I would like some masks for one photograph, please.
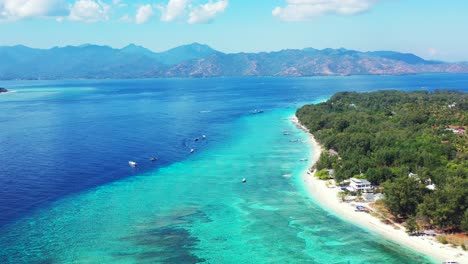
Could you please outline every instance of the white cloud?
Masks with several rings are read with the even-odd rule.
[[[120,22],[124,22],[129,23],[133,22],[132,16],[131,18],[130,15],[126,14],[122,16],[117,20]]]
[[[13,21],[27,18],[44,17],[54,18],[56,21],[61,22],[68,20],[74,21],[91,22],[106,21],[119,14],[119,17],[114,17],[116,21],[133,22],[139,24],[145,23],[153,17],[156,8],[161,11],[161,21],[169,22],[174,21],[186,21],[191,24],[198,23],[204,23],[212,21],[216,16],[224,12],[229,4],[229,0],[166,0],[166,5],[156,5],[146,4],[137,6],[136,16],[122,15],[128,13],[122,8],[128,8],[127,0],[0,0],[0,22],[5,21]]]
[[[285,21],[301,21],[308,20],[314,17],[326,14],[348,15],[352,15],[364,12],[373,7],[379,0],[286,0],[287,4],[285,7],[276,7],[272,12],[273,15]]]
[[[165,6],[158,6],[158,8],[161,12],[162,13],[161,17],[161,21],[163,21],[168,22],[173,21],[180,17],[181,17],[185,14],[186,10],[189,5],[189,0],[169,0],[168,4]]]
[[[222,0],[215,2],[214,2],[210,0],[208,3],[200,5],[192,10],[191,11],[189,15],[188,23],[203,23],[210,22],[214,17],[220,13],[223,13],[227,7],[230,1],[226,0]]]
[[[138,24],[146,23],[154,14],[153,10],[151,6],[152,5],[146,4],[148,5],[144,5],[138,8],[137,13],[135,18],[135,22]]]
[[[110,6],[100,0],[77,0],[71,7],[70,12],[69,19],[74,21],[95,22],[109,19],[109,14]]]
[[[114,6],[116,6],[118,8],[124,8],[128,6],[125,2],[124,4],[123,1],[119,0],[112,0],[113,7]]]
[[[0,21],[19,20],[19,19],[37,17],[56,17],[67,14],[66,5],[64,0],[0,0]]]
[[[174,21],[178,19],[187,18],[187,13],[188,15],[187,22],[192,24],[197,23],[202,23],[209,22],[214,19],[214,17],[221,13],[223,13],[229,4],[229,0],[212,0],[204,1],[204,4],[199,1],[191,0],[169,0],[167,5],[158,5],[157,7],[162,13],[161,17],[161,21],[169,22]],[[191,4],[195,2],[198,4]]]

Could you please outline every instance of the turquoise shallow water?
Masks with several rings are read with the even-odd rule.
[[[307,156],[311,147],[300,142],[290,142],[291,138],[306,140],[307,135],[293,126],[287,119],[294,113],[292,109],[283,109],[239,118],[225,128],[233,130],[226,139],[182,161],[145,173],[121,180],[61,199],[19,220],[3,229],[0,244],[9,246],[0,249],[0,261],[8,263],[194,263],[200,262],[215,263],[432,263],[429,259],[343,221],[324,211],[309,198],[301,187],[300,173],[307,167],[307,163],[298,161]],[[282,135],[285,130],[292,132],[289,136]],[[247,183],[240,183],[245,176]]]

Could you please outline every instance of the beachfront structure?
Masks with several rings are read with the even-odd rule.
[[[329,156],[339,156],[338,152],[333,149],[329,149],[328,152]]]
[[[449,104],[448,107],[448,108],[452,108],[456,106],[456,103],[451,103],[453,104]]]
[[[349,191],[356,192],[358,191],[365,192],[371,191],[373,187],[372,186],[370,182],[364,179],[351,178],[350,181],[349,187],[347,188]]]
[[[449,126],[449,127],[445,129],[445,130],[453,132],[455,134],[463,135],[466,132],[464,127],[458,126],[460,127],[454,126]]]
[[[430,190],[435,190],[436,188],[435,184],[433,184],[431,179],[430,178],[423,180],[420,179],[417,174],[411,173],[410,174],[409,172],[408,177],[412,178],[416,180],[420,183],[422,183],[426,184],[426,188]]]
[[[424,235],[429,236],[435,236],[438,234],[433,230],[426,230],[422,233],[424,233]]]
[[[382,198],[384,196],[380,193],[375,194],[371,193],[364,193],[362,196],[363,200],[366,202],[374,202]]]

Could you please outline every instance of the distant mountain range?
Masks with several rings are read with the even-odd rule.
[[[450,63],[426,60],[413,54],[388,51],[363,52],[344,49],[325,49],[321,50],[310,48],[299,50],[291,49],[274,52],[248,53],[236,53],[228,54],[213,49],[209,46],[196,43],[175,48],[161,53],[156,53],[143,47],[131,44],[121,49],[88,44],[79,46],[56,47],[49,49],[35,49],[20,45],[0,47],[0,79],[63,79],[86,78],[90,79],[113,78],[149,78],[172,77],[207,77],[230,76],[315,76],[338,75],[392,75],[430,73],[468,73],[468,62]]]

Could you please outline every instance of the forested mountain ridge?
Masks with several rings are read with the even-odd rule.
[[[466,93],[447,91],[436,91],[432,93],[424,91],[407,92],[399,91],[379,91],[370,93],[341,92],[336,94],[326,102],[315,105],[307,105],[297,111],[298,118],[325,147],[337,151],[339,157],[323,152],[316,165],[317,169],[331,168],[335,170],[335,177],[338,182],[351,177],[364,177],[374,184],[383,186],[384,202],[388,209],[398,220],[416,216],[418,221],[429,226],[445,229],[468,231],[468,136],[466,132],[468,128],[468,98]],[[435,189],[426,187],[431,184]]]
[[[202,44],[194,43],[177,47],[164,52],[157,53],[143,47],[131,44],[121,49],[89,44],[77,46],[56,47],[49,49],[35,49],[20,45],[0,47],[0,79],[68,79],[85,78],[90,79],[113,78],[145,78],[192,77],[249,76],[317,76],[340,75],[368,75],[383,74],[388,75],[430,73],[468,73],[468,63],[449,63],[426,60],[413,54],[388,51],[363,52],[344,49],[327,49],[319,50],[311,48],[301,49],[290,49],[273,52],[247,53],[224,53]]]

